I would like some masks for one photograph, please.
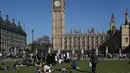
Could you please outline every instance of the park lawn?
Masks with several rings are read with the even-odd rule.
[[[129,64],[130,60],[102,60],[101,62],[100,60],[97,66],[97,73],[130,73],[130,62]],[[90,73],[91,71],[91,69],[88,65],[88,61],[83,61],[82,63],[82,61],[76,64],[80,67],[79,71],[72,70],[73,72],[74,73]],[[0,73],[33,73],[37,70],[36,69],[35,67],[20,67],[19,70],[20,68],[19,72],[17,71],[0,71]],[[62,64],[56,64],[58,65],[54,66],[54,69],[66,68],[70,68],[70,64],[68,63],[64,63]],[[12,62],[7,62],[2,66],[11,66]],[[52,72],[55,73],[60,73],[62,72],[56,71]]]

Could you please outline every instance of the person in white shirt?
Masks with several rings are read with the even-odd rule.
[[[51,67],[47,64],[45,64],[44,67],[44,71],[45,73],[48,69],[50,73],[51,71]]]
[[[62,59],[59,59],[59,64],[60,64],[64,61]]]

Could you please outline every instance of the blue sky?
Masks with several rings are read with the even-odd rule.
[[[112,13],[114,13],[116,25],[118,29],[121,27],[119,26],[125,22],[124,14],[125,15],[126,8],[128,8],[130,14],[130,0],[66,0],[65,22],[65,30],[68,31],[75,28],[78,30],[82,29],[82,31],[88,30],[88,27],[90,30],[93,26],[94,27],[96,31],[105,31],[109,29],[110,27],[110,20]],[[47,35],[52,36],[52,5],[51,7],[52,0],[0,0],[0,11],[2,12],[2,16],[5,20],[5,15],[9,15],[9,18],[12,23],[12,18],[16,18],[15,19],[16,24],[19,20],[20,21],[22,26],[25,30],[27,34],[27,37],[28,43],[31,42],[31,31],[33,28],[34,32],[34,39],[36,39],[42,36]]]

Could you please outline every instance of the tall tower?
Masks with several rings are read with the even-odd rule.
[[[114,18],[114,14],[112,13],[110,24],[110,30],[112,33],[112,35],[114,35],[116,31],[116,27]]]
[[[125,18],[125,24],[129,25],[127,24],[129,24],[129,19],[128,8],[126,9]]]
[[[52,37],[53,49],[55,50],[62,49],[62,35],[64,32],[64,26],[65,12],[65,0],[52,0]]]
[[[124,23],[121,27],[121,45],[122,49],[124,49],[128,47],[129,45],[130,47],[130,31],[129,18],[128,9],[126,9],[125,18],[125,25]]]

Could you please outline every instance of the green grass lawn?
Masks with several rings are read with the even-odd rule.
[[[126,60],[106,60],[108,61],[103,60],[105,61],[100,61],[98,65],[97,66],[97,73],[130,73],[130,62],[129,64],[130,61]],[[71,70],[74,72],[72,73],[87,73],[91,72],[91,68],[88,66],[88,62],[86,61],[82,61],[84,62],[79,62],[78,65],[80,68],[79,70],[82,70],[80,71]],[[33,73],[37,70],[36,69],[35,67],[20,67],[19,70],[20,68],[19,72],[15,71],[0,71],[0,73]],[[66,63],[68,64],[63,63],[65,64],[56,64],[58,65],[54,66],[54,69],[65,68],[70,68],[70,64]],[[5,64],[1,66],[9,66],[13,63],[11,62],[4,62]],[[62,72],[56,71],[52,72],[55,73],[60,73]]]

